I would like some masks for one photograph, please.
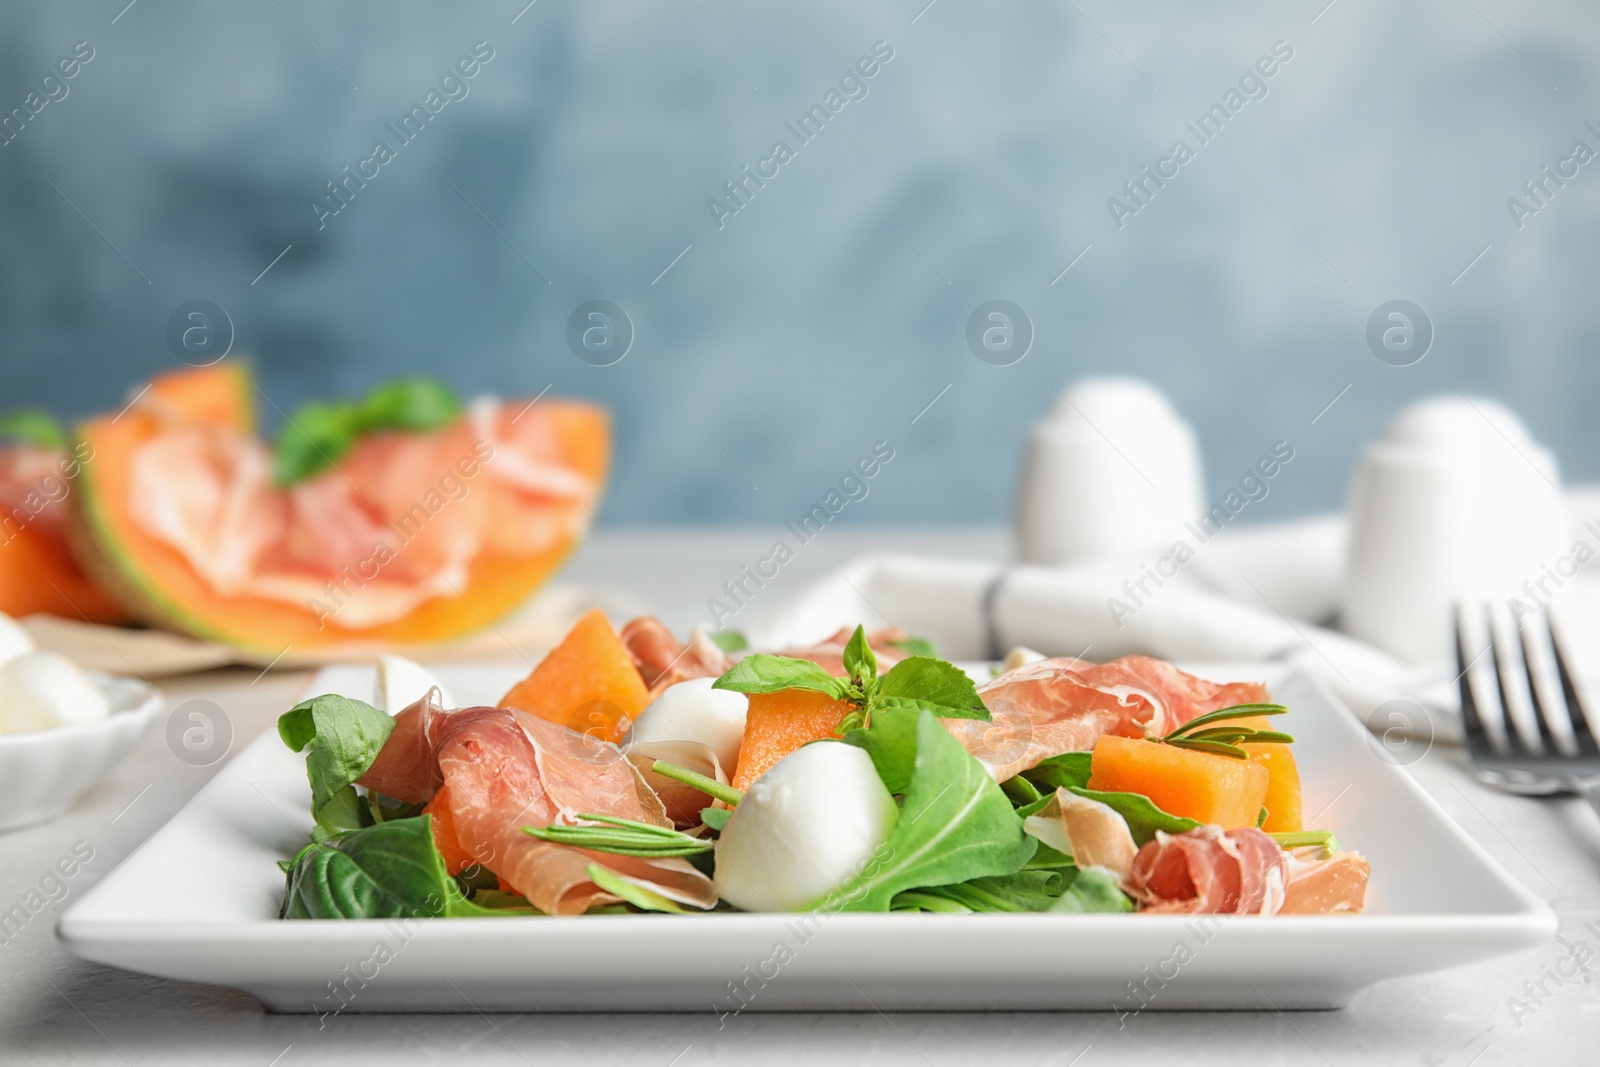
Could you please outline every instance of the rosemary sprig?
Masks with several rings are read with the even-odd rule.
[[[1213,726],[1231,720],[1259,716],[1285,714],[1288,709],[1283,705],[1260,703],[1231,706],[1202,715],[1155,740],[1182,748],[1243,760],[1248,758],[1247,752],[1238,746],[1244,743],[1292,743],[1294,738],[1286,733],[1238,725]]]
[[[657,760],[653,763],[651,768],[655,773],[690,786],[731,806],[736,806],[742,798],[742,792],[718,781],[669,762]]]
[[[1285,850],[1309,847],[1322,847],[1324,857],[1338,850],[1337,840],[1333,832],[1324,830],[1294,832],[1280,832],[1268,834]]]
[[[712,841],[692,837],[677,831],[632,820],[597,814],[579,814],[578,818],[603,825],[592,826],[523,827],[524,832],[539,839],[578,848],[627,856],[650,858],[688,856],[711,851]]]

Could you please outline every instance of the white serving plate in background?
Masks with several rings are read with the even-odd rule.
[[[69,950],[87,959],[153,975],[241,989],[276,1011],[732,1011],[919,1009],[1245,1009],[1338,1007],[1359,989],[1383,979],[1454,967],[1548,942],[1557,927],[1552,912],[1493,862],[1400,768],[1385,760],[1351,716],[1312,681],[1276,666],[1235,666],[1199,670],[1216,679],[1265,678],[1290,711],[1309,813],[1328,805],[1318,824],[1336,831],[1343,846],[1366,853],[1373,867],[1368,913],[1356,916],[1227,919],[1211,932],[1180,916],[842,914],[806,923],[797,915],[615,916],[394,921],[281,921],[276,918],[285,883],[276,861],[293,856],[312,826],[303,762],[269,731],[242,751],[170,822],[64,913],[57,932]],[[440,679],[467,703],[493,701],[524,672],[509,666],[440,668]],[[321,671],[309,690],[371,699],[372,670],[346,666]]]

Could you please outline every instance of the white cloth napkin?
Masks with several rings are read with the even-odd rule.
[[[880,553],[858,559],[755,621],[750,633],[756,648],[804,645],[845,626],[878,619],[933,642],[952,659],[994,659],[1019,644],[1052,656],[1080,656],[1100,661],[1132,653],[1179,661],[1279,661],[1301,668],[1339,696],[1370,728],[1445,739],[1461,737],[1455,663],[1409,664],[1335,629],[1348,529],[1343,515],[1327,515],[1297,521],[1228,528],[1204,540],[1192,536],[1193,558],[1164,565],[1172,576],[1148,574],[1160,561],[1147,558],[1102,559],[1069,567],[1046,567]],[[1571,537],[1590,546],[1597,558],[1582,568],[1559,606],[1568,651],[1591,700],[1600,689],[1600,659],[1588,651],[1600,647],[1600,486],[1574,486],[1565,493]]]

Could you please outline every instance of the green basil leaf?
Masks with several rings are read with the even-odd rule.
[[[895,665],[882,678],[876,692],[873,707],[895,706],[927,710],[942,718],[957,718],[990,721],[990,713],[981,700],[971,679],[959,668],[945,661],[919,656],[913,656]]]
[[[1055,870],[1024,870],[1011,875],[983,877],[952,885],[910,891],[916,900],[926,896],[940,898],[957,903],[969,912],[1038,912],[1050,910],[1060,899],[1064,890],[1063,872]],[[901,906],[907,894],[898,894],[891,910],[910,910]]]
[[[1157,830],[1174,835],[1202,825],[1195,820],[1170,814],[1160,809],[1147,797],[1142,794],[1121,792],[1102,792],[1068,785],[1071,793],[1104,803],[1119,813],[1125,820],[1136,844],[1142,846],[1153,839]]]
[[[849,685],[845,680],[833,678],[820,666],[807,660],[756,653],[740,660],[713,684],[713,688],[749,693],[768,693],[797,688],[825,693],[836,699],[844,699],[849,693]]]
[[[312,812],[322,824],[321,812],[339,793],[366,773],[394,729],[394,719],[387,714],[364,703],[333,694],[326,694],[301,703],[279,718],[278,727],[280,737],[293,752],[307,749],[306,769],[312,792]]]
[[[953,884],[977,878],[1016,873],[1032,857],[1037,843],[1025,834],[1010,802],[979,761],[970,755],[930,712],[922,712],[917,722],[915,764],[902,812],[889,837],[860,872],[826,898],[821,907],[852,911],[888,911],[895,895],[903,890]]]
[[[1132,901],[1120,888],[1113,877],[1105,871],[1097,869],[1080,869],[1075,867],[1062,872],[1065,889],[1061,896],[1048,910],[1059,913],[1106,913],[1129,912],[1134,910]]]
[[[863,625],[858,625],[847,643],[842,655],[842,662],[847,676],[859,686],[865,686],[867,682],[877,678],[877,658],[867,642]]]
[[[363,400],[358,411],[359,428],[363,432],[378,430],[429,431],[448,425],[460,417],[463,410],[461,402],[449,388],[439,381],[424,377],[411,377],[396,380],[376,387]]]
[[[724,652],[732,653],[745,650],[749,647],[747,638],[742,632],[735,630],[729,630],[710,634],[713,643]]]
[[[1055,789],[1063,787],[1087,788],[1091,772],[1092,752],[1073,752],[1050,757],[1021,774],[1046,794],[1053,793]]]
[[[0,439],[14,440],[40,448],[63,449],[67,446],[67,435],[61,423],[51,414],[41,409],[26,408],[12,411],[0,417]]]
[[[497,912],[470,903],[446,869],[433,841],[430,816],[421,816],[339,833],[308,845],[291,861],[280,918],[291,919],[410,918],[485,915]]]
[[[903,708],[879,708],[873,712],[869,727],[848,730],[843,736],[843,741],[865,750],[872,759],[876,770],[891,794],[903,794],[909,789],[917,754],[917,725],[921,714],[919,710]]]
[[[359,432],[359,416],[355,406],[344,402],[308,402],[296,408],[280,431],[274,445],[274,478],[278,486],[286,487],[304,480],[334,465],[349,451]]]
[[[375,824],[376,820],[373,811],[367,802],[358,795],[353,785],[347,785],[334,793],[326,804],[313,810],[316,826],[312,834],[314,840],[320,840],[335,833],[362,828]]]

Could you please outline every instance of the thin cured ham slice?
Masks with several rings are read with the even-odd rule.
[[[1064,788],[1059,788],[1044,808],[1024,821],[1026,831],[1047,845],[1073,858],[1079,868],[1097,867],[1109,871],[1120,880],[1126,878],[1131,872],[1137,849],[1126,821],[1121,815],[1104,803],[1077,795]]]
[[[1138,852],[1126,884],[1129,893],[1144,904],[1143,912],[1272,915],[1278,913],[1284,905],[1289,874],[1285,853],[1270,836],[1254,828],[1223,829],[1209,824],[1177,835],[1160,832]]]
[[[432,700],[438,690],[431,690],[425,696],[395,716],[395,727],[374,761],[356,784],[408,804],[423,804],[431,801],[443,782],[436,754],[436,743],[431,733],[437,721],[447,717]]]
[[[1092,750],[1095,741],[1106,733],[1133,738],[1162,735],[1204,713],[1237,704],[1266,701],[1267,689],[1258,683],[1218,684],[1184,673],[1166,662],[1136,655],[1097,665],[1073,658],[1044,659],[1015,669],[978,688],[993,721],[945,720],[946,727],[1000,782],[1052,756],[1068,752]]]
[[[605,814],[661,826],[671,826],[663,804],[617,747],[519,711],[481,707],[442,713],[426,698],[397,716],[396,729],[359,784],[413,804],[432,799],[444,786],[457,848],[494,873],[536,907],[550,914],[580,914],[592,905],[618,900],[592,883],[586,871],[592,862],[678,902],[710,909],[717,899],[709,879],[681,858],[644,859],[585,851],[536,839],[523,832],[523,827],[576,823],[581,813]]]
[[[1338,852],[1325,859],[1306,862],[1290,855],[1290,872],[1285,901],[1278,914],[1314,915],[1359,912],[1363,910],[1371,866],[1364,857],[1355,852]]]
[[[680,642],[665,625],[652,616],[640,616],[628,622],[619,633],[619,638],[630,654],[653,698],[672,685],[693,678],[718,677],[732,667],[734,661],[713,642],[708,631],[702,626],[696,627],[687,646]]]
[[[427,433],[378,432],[362,436],[334,466],[283,490],[274,483],[268,446],[231,427],[173,420],[138,445],[130,459],[129,507],[132,519],[145,533],[175,551],[213,591],[226,597],[257,597],[300,607],[332,599],[331,590],[343,590],[349,602],[320,620],[347,630],[363,630],[408,617],[429,601],[458,595],[475,563],[487,557],[526,559],[559,548],[581,534],[598,498],[598,487],[571,466],[558,433],[564,410],[557,402],[527,406],[519,413],[491,401],[474,403],[468,414],[449,426]]]

